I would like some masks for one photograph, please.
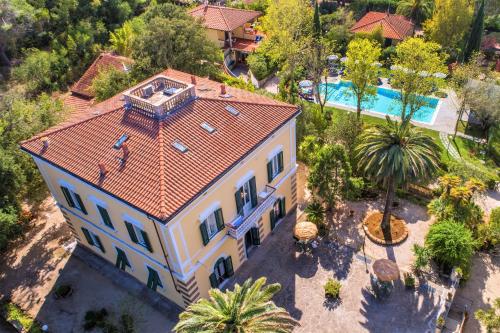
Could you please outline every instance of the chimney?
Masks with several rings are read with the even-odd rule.
[[[108,172],[108,171],[105,164],[101,162],[102,163],[98,163],[99,168],[100,172],[100,178],[105,177],[105,176]]]
[[[220,89],[220,94],[223,95],[221,96],[226,95],[226,86],[223,84],[221,84]]]
[[[123,161],[126,161],[128,157],[130,152],[129,151],[128,147],[126,143],[123,143],[121,149],[122,147],[123,154],[123,158],[122,156]]]
[[[194,86],[195,85],[197,84],[196,77],[193,75],[191,75],[191,82]]]
[[[50,143],[50,139],[47,137],[42,137],[41,140],[43,145],[43,149],[47,149],[49,147]]]

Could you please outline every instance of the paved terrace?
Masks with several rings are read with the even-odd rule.
[[[331,242],[323,241],[312,255],[300,254],[296,252],[292,234],[295,216],[289,216],[276,228],[274,233],[257,249],[250,255],[250,259],[239,269],[233,280],[226,286],[232,289],[234,282],[241,283],[249,277],[256,279],[265,275],[270,283],[279,282],[283,288],[274,298],[277,305],[286,308],[301,325],[295,332],[399,332],[427,332],[430,326],[434,324],[437,315],[435,307],[442,294],[442,289],[436,285],[422,284],[417,291],[406,291],[401,282],[397,283],[394,291],[387,301],[381,302],[374,299],[367,289],[373,257],[364,257],[361,251],[357,253],[350,247]],[[341,301],[337,304],[325,303],[323,285],[329,277],[337,278],[342,282]]]

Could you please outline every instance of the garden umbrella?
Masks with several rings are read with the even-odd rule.
[[[313,86],[313,82],[309,80],[303,80],[299,82],[299,87],[302,88],[309,88]]]
[[[318,231],[317,227],[314,223],[305,221],[306,222],[300,222],[295,225],[294,230],[294,235],[298,240],[303,241],[309,241],[317,237]]]
[[[439,78],[443,79],[447,77],[448,76],[444,73],[438,72],[433,75],[437,78]]]
[[[330,61],[335,61],[339,59],[340,58],[336,55],[331,55],[327,57],[327,60]]]
[[[379,259],[374,262],[373,267],[374,273],[380,281],[387,282],[393,281],[399,279],[400,274],[399,269],[397,265],[394,261],[387,259]]]
[[[344,63],[345,62],[347,61],[347,57],[343,57],[339,60]]]

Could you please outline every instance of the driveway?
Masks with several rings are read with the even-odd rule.
[[[289,216],[276,228],[274,233],[256,250],[252,253],[250,258],[238,271],[234,279],[226,286],[231,289],[235,283],[241,283],[250,277],[256,279],[265,275],[270,283],[279,282],[283,288],[275,297],[276,304],[287,309],[290,313],[301,325],[295,332],[426,332],[435,321],[437,313],[435,307],[443,291],[439,286],[424,284],[416,291],[406,291],[401,282],[397,283],[391,296],[386,302],[380,302],[374,299],[368,290],[371,268],[374,258],[364,256],[350,247],[333,242],[323,241],[312,255],[300,254],[296,252],[292,234],[295,216]],[[325,303],[323,285],[330,277],[339,279],[342,284],[340,304]]]

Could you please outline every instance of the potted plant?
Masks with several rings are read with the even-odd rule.
[[[404,284],[406,289],[414,289],[415,285],[415,277],[410,273],[404,273]]]
[[[58,285],[55,290],[54,293],[56,299],[62,298],[66,298],[72,295],[73,289],[71,286],[72,285],[64,284],[62,285]]]
[[[442,315],[438,315],[440,316],[436,319],[436,324],[437,332],[441,332],[443,327],[444,327],[445,323],[445,320],[443,316]]]
[[[338,299],[340,296],[341,284],[338,280],[330,278],[329,278],[325,285],[324,284],[325,297],[329,299]]]

